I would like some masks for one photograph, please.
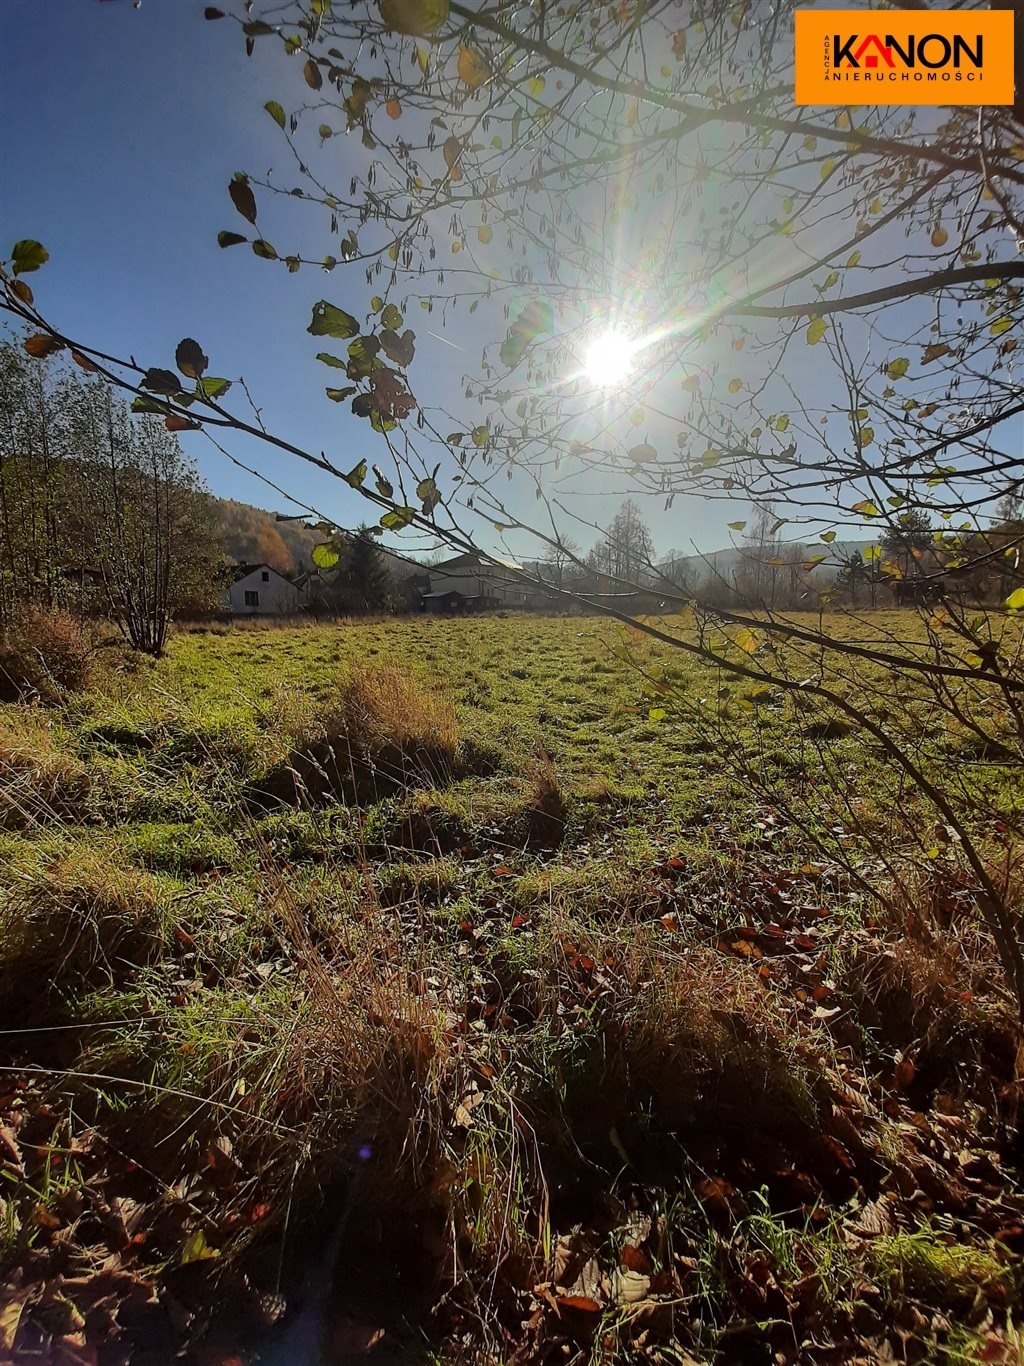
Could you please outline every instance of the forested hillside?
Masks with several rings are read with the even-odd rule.
[[[233,499],[213,499],[217,522],[223,536],[225,553],[232,562],[267,563],[283,574],[292,574],[311,567],[311,549],[322,537],[299,522],[289,521],[277,522],[273,513]]]

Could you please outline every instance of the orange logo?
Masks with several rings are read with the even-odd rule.
[[[1000,105],[1014,102],[1013,41],[1013,10],[890,10],[797,10],[795,17],[795,104],[800,105]]]

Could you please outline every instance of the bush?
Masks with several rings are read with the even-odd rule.
[[[62,692],[82,690],[89,680],[91,650],[88,635],[80,622],[64,610],[55,608],[28,607],[15,614],[0,631],[0,700],[10,701],[39,698],[45,701],[56,701]]]

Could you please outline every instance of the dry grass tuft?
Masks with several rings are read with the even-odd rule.
[[[838,993],[852,1003],[860,1028],[886,1050],[899,1050],[913,1058],[916,1070],[915,1088],[924,1101],[936,1087],[964,1094],[991,1087],[994,1080],[1006,1082],[1013,1079],[1016,1054],[1016,1033],[1011,1011],[1000,1006],[985,989],[984,970],[965,961],[956,944],[939,941],[931,946],[907,937],[891,944],[867,941],[837,979]]]
[[[342,735],[369,754],[393,747],[410,756],[420,753],[454,763],[458,744],[458,734],[454,708],[450,698],[438,685],[430,689],[396,664],[385,663],[357,669],[339,692],[335,711],[325,718],[329,733]]]
[[[63,692],[82,690],[89,682],[91,650],[88,634],[78,620],[62,609],[29,607],[12,616],[0,633],[0,700],[40,699],[48,702],[57,700]]]
[[[32,869],[14,880],[0,908],[0,1019],[19,1023],[41,1009],[51,1018],[55,999],[72,997],[106,982],[124,980],[136,968],[156,960],[164,950],[159,886],[147,875],[116,866],[92,852],[78,851],[59,861]]]
[[[14,716],[0,716],[0,829],[21,830],[52,820],[75,818],[90,790],[88,774],[80,762],[56,748],[52,728],[46,715],[34,710]]]
[[[531,794],[528,806],[529,818],[529,838],[531,844],[553,846],[559,843],[564,833],[567,813],[565,800],[560,785],[553,758],[544,745],[542,738],[538,735],[535,746],[535,761],[530,771]]]
[[[357,668],[336,689],[322,706],[309,712],[293,701],[289,707],[299,726],[290,755],[258,785],[261,792],[283,801],[319,801],[326,797],[377,796],[425,781],[437,784],[451,779],[459,767],[458,729],[452,699],[440,685],[430,686],[395,664],[386,662]]]

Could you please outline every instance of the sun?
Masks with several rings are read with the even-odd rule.
[[[597,335],[588,346],[583,357],[583,374],[595,387],[606,388],[615,387],[625,382],[633,372],[635,355],[638,348],[635,340],[625,332],[612,328]]]

